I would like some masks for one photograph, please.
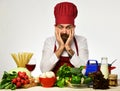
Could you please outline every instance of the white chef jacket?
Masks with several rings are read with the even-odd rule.
[[[59,57],[58,59],[55,53],[54,54],[54,49],[55,45],[56,45],[58,49],[58,44],[56,40],[55,36],[53,36],[48,38],[47,38],[44,43],[44,46],[42,52],[42,57],[41,61],[40,66],[42,72],[46,72],[52,70],[56,64],[59,60]],[[75,52],[71,59],[70,58],[70,63],[75,67],[80,67],[82,65],[86,65],[86,63],[88,59],[89,54],[88,51],[87,39],[85,37],[81,36],[75,35],[75,38],[77,43],[79,55],[77,55],[76,47],[74,41],[72,41],[71,46],[71,47]],[[65,51],[64,51],[61,56],[69,56],[67,52]]]

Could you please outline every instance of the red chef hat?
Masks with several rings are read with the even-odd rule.
[[[60,2],[62,3],[58,3],[54,8],[55,24],[55,25],[60,24],[70,24],[74,25],[74,19],[76,18],[77,14],[78,13],[77,8],[73,3],[69,2]]]

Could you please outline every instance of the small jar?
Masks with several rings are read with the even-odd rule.
[[[110,74],[108,80],[109,78],[109,86],[117,86],[118,85],[117,78],[117,74]]]

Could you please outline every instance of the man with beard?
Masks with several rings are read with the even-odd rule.
[[[78,12],[77,8],[73,3],[69,2],[60,2],[62,3],[58,3],[54,8],[55,24],[55,36],[47,38],[44,44],[44,47],[42,53],[42,58],[40,66],[42,72],[53,71],[56,73],[59,68],[64,64],[67,64],[68,66],[75,67],[80,67],[82,65],[86,65],[86,61],[88,60],[88,54],[87,39],[82,36],[75,35],[75,26],[74,21],[76,17]]]

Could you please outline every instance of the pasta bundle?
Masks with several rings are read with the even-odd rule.
[[[19,54],[13,53],[11,55],[15,62],[18,68],[19,67],[25,67],[26,65],[27,64],[28,64],[33,55],[33,53],[28,52],[24,52],[20,53],[21,52],[17,53]]]

